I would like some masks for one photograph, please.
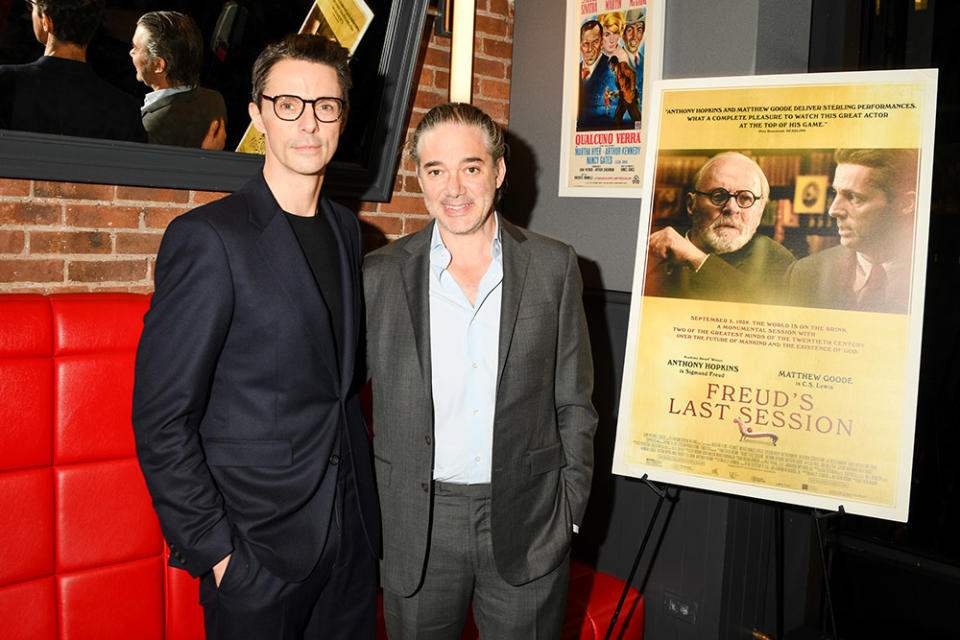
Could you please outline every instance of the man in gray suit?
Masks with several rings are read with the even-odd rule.
[[[387,628],[392,640],[408,638],[460,638],[471,600],[482,638],[560,637],[569,578],[569,546],[585,512],[592,474],[594,433],[598,417],[591,403],[592,362],[582,301],[582,284],[573,248],[510,224],[494,210],[506,171],[502,130],[485,113],[467,103],[436,106],[422,118],[413,137],[411,152],[432,224],[369,255],[364,263],[368,356],[373,386],[375,462],[384,529],[381,571]]]
[[[226,109],[223,97],[218,91],[198,86],[203,59],[203,37],[197,24],[190,16],[174,11],[152,11],[143,15],[138,21],[132,41],[130,54],[138,80],[153,89],[145,98],[141,110],[142,120],[150,143],[222,150],[226,141]]]

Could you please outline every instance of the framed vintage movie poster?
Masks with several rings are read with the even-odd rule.
[[[642,189],[646,104],[644,87],[661,76],[663,22],[659,0],[568,0],[566,6],[561,147],[559,178],[559,196],[592,197],[640,197]]]
[[[902,521],[907,520],[919,371],[937,83],[936,69],[662,81],[652,91],[645,180],[653,196],[643,200],[614,463],[616,473],[744,496]]]

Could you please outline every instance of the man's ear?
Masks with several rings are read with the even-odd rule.
[[[916,191],[910,191],[899,194],[895,201],[896,210],[900,216],[911,219],[914,217],[916,208]]]
[[[342,134],[345,129],[346,124],[349,111],[349,105],[344,105],[344,109],[341,116],[340,121],[340,134]]]
[[[696,194],[687,191],[686,195],[685,208],[688,215],[692,216],[694,209],[695,200]]]
[[[158,74],[164,73],[166,72],[167,64],[165,60],[161,57],[156,57],[152,62],[154,68],[154,72]]]
[[[264,134],[265,130],[259,105],[256,103],[251,101],[248,105],[248,113],[254,127],[259,133]]]
[[[502,185],[505,178],[506,172],[506,167],[504,158],[502,156],[497,160],[496,167],[497,171],[496,186],[498,188]]]

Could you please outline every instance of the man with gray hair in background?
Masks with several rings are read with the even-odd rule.
[[[152,91],[146,95],[141,111],[143,123],[150,143],[213,149],[223,149],[226,138],[225,120],[226,110],[224,100],[219,92],[198,86],[203,57],[203,39],[198,26],[190,16],[174,11],[153,11],[143,15],[139,20],[133,37],[130,53],[136,72],[137,80],[151,87]]]
[[[686,210],[690,218],[691,227],[683,235],[671,226],[652,233],[649,240],[645,295],[761,303],[771,301],[785,271],[795,260],[792,254],[780,244],[757,232],[769,194],[769,183],[757,162],[740,153],[729,151],[711,157],[694,176],[693,185],[686,195]]]

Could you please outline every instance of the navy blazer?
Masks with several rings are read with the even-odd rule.
[[[366,373],[356,370],[363,318],[360,229],[354,214],[322,197],[317,212],[327,217],[338,241],[344,309],[343,353],[339,359],[327,306],[290,225],[260,173],[236,193],[176,218],[166,230],[157,258],[154,295],[146,317],[136,360],[133,419],[139,461],[166,539],[172,551],[171,563],[198,577],[233,550],[231,535],[243,536],[263,565],[283,580],[298,581],[309,575],[322,551],[332,513],[339,455],[352,455],[363,524],[372,553],[379,553],[379,519],[366,427],[356,392]]]

